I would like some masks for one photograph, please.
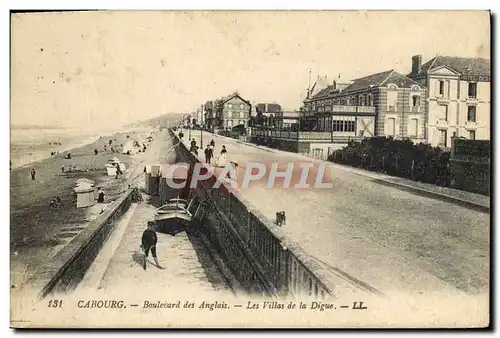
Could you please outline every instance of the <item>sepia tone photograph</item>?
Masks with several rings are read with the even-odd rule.
[[[298,11],[216,10],[85,10],[77,11],[10,11],[10,328],[36,328],[486,328],[490,326],[491,216],[491,12],[486,10],[451,11],[311,10]]]

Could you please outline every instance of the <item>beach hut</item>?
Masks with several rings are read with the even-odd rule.
[[[96,186],[95,185],[95,182],[92,180],[85,178],[81,178],[76,180],[75,185],[76,187],[81,186],[88,185],[92,187]]]
[[[106,164],[105,167],[107,171],[107,175],[110,176],[116,176],[117,170],[116,166],[110,164]]]
[[[125,163],[121,162],[118,158],[118,157],[115,156],[110,160],[112,164],[119,167],[122,172],[126,170],[126,166]]]
[[[123,154],[127,154],[128,151],[131,154],[135,153],[134,152],[133,140],[129,140],[124,144],[122,152]]]
[[[78,208],[82,208],[91,206],[95,204],[94,189],[94,187],[88,183],[82,182],[74,188],[74,192],[76,193],[77,199],[77,203],[76,207]]]

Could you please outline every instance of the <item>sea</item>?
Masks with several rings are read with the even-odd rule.
[[[61,153],[73,149],[81,147],[94,142],[100,137],[108,136],[118,132],[132,131],[133,128],[119,127],[111,129],[103,129],[96,131],[82,130],[74,128],[44,128],[40,127],[34,128],[24,128],[16,127],[10,129],[10,159],[12,169],[28,166],[28,165],[51,157],[51,152],[57,152]]]

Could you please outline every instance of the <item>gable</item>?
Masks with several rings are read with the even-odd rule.
[[[247,106],[251,106],[249,102],[241,98],[239,95],[236,94],[231,97],[225,100],[224,99],[224,104],[230,103],[232,104],[236,104],[238,105],[242,103],[246,105]]]
[[[458,76],[459,74],[450,68],[446,66],[439,66],[428,71],[428,74],[437,75],[445,75]]]

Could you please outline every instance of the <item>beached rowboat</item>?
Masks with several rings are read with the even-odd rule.
[[[192,220],[193,214],[189,211],[190,203],[186,200],[178,198],[174,198],[167,201],[164,205],[157,209],[156,209],[154,217],[157,227],[166,232],[170,232],[172,230],[181,228],[189,226]]]

